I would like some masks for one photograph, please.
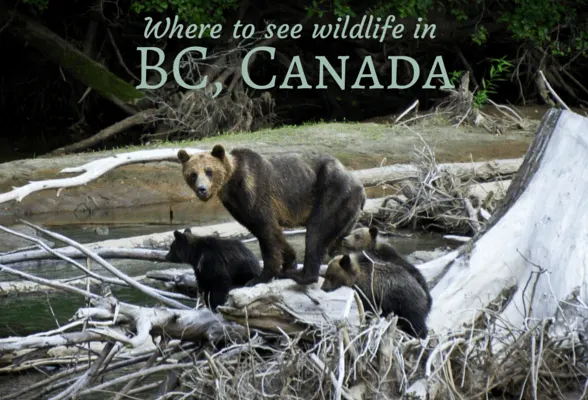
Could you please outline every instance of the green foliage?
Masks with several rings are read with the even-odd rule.
[[[450,74],[450,82],[454,87],[457,86],[458,80],[461,78],[465,71],[461,70],[463,71],[452,71]]]
[[[331,11],[335,16],[340,17],[344,17],[348,15],[355,18],[356,14],[348,3],[344,0],[313,0],[312,5],[306,8],[307,14],[310,16],[315,16],[322,17],[325,12]]]
[[[475,32],[473,33],[471,37],[473,42],[479,45],[483,44],[488,38],[488,32],[486,28],[482,25],[481,25],[477,27]]]
[[[25,4],[29,4],[34,7],[38,9],[40,11],[42,11],[48,8],[48,4],[49,0],[23,0],[24,5]]]
[[[557,0],[515,0],[511,2],[499,2],[495,0],[477,0],[473,1],[457,0],[392,0],[390,1],[381,1],[375,6],[368,9],[368,13],[382,17],[393,14],[400,18],[423,17],[430,11],[441,7],[446,9],[459,21],[480,20],[493,14],[499,16],[498,21],[506,23],[514,39],[533,43],[536,47],[547,50],[554,56],[568,56],[580,52],[584,53],[588,52],[588,25],[584,19],[580,17],[588,5],[588,0],[563,1]],[[471,37],[473,42],[479,45],[486,43],[489,38],[489,32],[482,23],[476,25]]]
[[[586,24],[576,18],[579,10],[588,5],[588,0],[579,0],[573,3],[556,0],[541,0],[527,1],[515,0],[516,5],[512,10],[504,12],[499,21],[508,23],[515,39],[532,41],[537,47],[549,50],[553,56],[569,55],[574,52],[585,52],[588,48],[588,33]],[[571,43],[560,42],[560,27],[569,26],[574,32],[574,37]]]
[[[512,71],[513,65],[502,57],[499,59],[490,59],[491,64],[488,79],[482,77],[482,87],[475,91],[473,103],[474,107],[478,108],[486,104],[488,101],[490,94],[496,94],[497,82],[504,81],[506,80],[505,75]]]
[[[458,21],[467,21],[469,18],[467,14],[463,9],[459,8],[455,8],[451,9],[451,14],[455,16]]]
[[[238,0],[132,0],[130,9],[137,13],[164,13],[169,11],[177,15],[179,19],[187,23],[202,24],[210,24],[224,22],[224,14],[237,8],[238,4]]]
[[[425,17],[427,13],[434,5],[434,0],[395,0],[383,2],[381,0],[377,5],[367,10],[368,13],[377,17],[381,17],[383,18],[389,15],[394,15],[398,18],[417,17]]]

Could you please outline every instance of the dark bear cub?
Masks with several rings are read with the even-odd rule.
[[[249,281],[260,275],[261,267],[255,255],[239,240],[206,236],[201,237],[192,234],[187,228],[183,233],[175,230],[174,235],[175,239],[172,243],[169,251],[165,258],[170,262],[180,262],[189,264],[193,267],[200,295],[207,307],[213,310],[225,303],[229,291],[235,288],[242,287]]]
[[[424,277],[418,268],[397,252],[391,244],[387,242],[385,238],[381,236],[377,227],[372,226],[368,228],[364,227],[356,229],[343,239],[343,246],[354,251],[366,251],[370,257],[374,257],[380,261],[389,262],[403,267],[414,277],[424,290],[427,296],[428,307],[432,307],[432,299],[428,285]]]
[[[361,291],[359,294],[365,309],[375,313],[380,308],[384,317],[392,313],[398,316],[398,327],[409,335],[423,339],[427,337],[428,329],[426,323],[426,319],[430,311],[430,307],[425,290],[407,269],[392,262],[373,262],[362,252],[345,255],[338,255],[329,262],[324,281],[321,289],[327,292],[333,291],[343,286],[354,288],[354,284]]]
[[[336,246],[353,228],[366,201],[365,191],[362,183],[335,158],[325,155],[293,155],[265,156],[246,148],[238,148],[226,153],[224,146],[216,144],[210,153],[201,153],[190,156],[185,150],[178,151],[178,158],[181,162],[184,180],[200,200],[207,201],[216,196],[235,220],[246,228],[258,239],[263,260],[263,271],[259,277],[252,280],[248,285],[268,282],[275,277],[292,279],[301,284],[312,284],[318,281],[320,265],[326,252]],[[303,267],[302,271],[296,271],[296,253],[284,237],[282,229],[303,226],[307,229]]]

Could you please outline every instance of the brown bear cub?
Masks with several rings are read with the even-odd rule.
[[[428,331],[426,320],[430,310],[426,292],[413,276],[403,267],[391,262],[373,261],[362,252],[352,253],[353,254],[338,255],[329,262],[321,290],[329,292],[344,286],[353,288],[355,284],[361,292],[359,294],[365,309],[376,314],[380,308],[384,317],[392,313],[398,316],[398,328],[410,335],[423,339],[427,337]]]
[[[335,158],[323,155],[282,155],[270,157],[263,156],[249,149],[239,148],[227,153],[222,145],[215,145],[211,152],[191,156],[184,150],[178,151],[178,158],[182,164],[183,175],[186,182],[200,200],[207,201],[217,195],[229,213],[258,239],[264,266],[261,275],[249,282],[249,286],[268,282],[273,278],[290,278],[304,285],[318,282],[320,265],[326,252],[336,246],[353,228],[366,201],[366,196],[362,183]],[[296,254],[283,235],[282,228],[291,228],[305,225],[307,231],[303,271],[296,271]]]
[[[174,235],[175,239],[172,243],[169,251],[165,258],[170,262],[180,262],[189,264],[193,267],[199,292],[207,307],[214,311],[220,305],[224,304],[230,290],[244,286],[247,282],[261,274],[261,267],[257,258],[240,240],[221,238],[210,236],[197,236],[192,234],[188,228],[183,233],[175,230]]]
[[[426,280],[418,268],[411,263],[394,249],[379,232],[377,227],[368,227],[357,228],[342,240],[343,246],[354,251],[366,251],[370,257],[374,257],[381,261],[393,263],[406,269],[417,281],[425,292],[427,296],[428,307],[431,308],[432,304],[432,298]]]

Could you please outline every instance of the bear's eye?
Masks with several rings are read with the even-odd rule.
[[[361,237],[361,235],[360,234],[356,234],[355,237],[355,238],[359,240]]]
[[[212,169],[210,168],[206,168],[205,170],[205,174],[209,177],[213,176],[212,175]]]
[[[196,181],[197,177],[197,174],[194,172],[193,171],[190,175],[190,180],[192,181]]]

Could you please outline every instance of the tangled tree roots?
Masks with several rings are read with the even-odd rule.
[[[199,139],[213,136],[223,133],[253,131],[272,126],[275,120],[274,107],[274,100],[268,92],[264,92],[260,97],[254,98],[249,97],[244,91],[237,90],[214,98],[206,91],[191,91],[182,96],[175,96],[174,106],[165,107],[165,113],[163,117],[166,128],[165,136],[170,139]]]
[[[489,104],[493,104],[500,113],[500,117],[493,116],[482,112],[476,105],[474,92],[470,91],[470,76],[468,71],[462,76],[459,87],[455,90],[451,89],[441,89],[449,93],[448,97],[439,104],[437,111],[443,114],[449,115],[450,120],[458,126],[465,122],[472,124],[476,126],[481,126],[489,132],[495,134],[501,134],[506,130],[515,128],[525,129],[525,122],[520,115],[510,108],[503,105],[499,105],[488,99]],[[476,87],[475,91],[482,89]]]
[[[472,194],[472,188],[479,183],[470,175],[465,179],[445,169],[439,167],[435,160],[434,152],[426,145],[422,150],[415,151],[415,164],[419,166],[420,173],[412,179],[403,181],[399,186],[397,194],[387,197],[378,213],[373,215],[373,221],[385,228],[397,229],[406,227],[439,230],[447,233],[464,234],[474,233],[482,230],[485,226],[486,221],[495,206],[497,197],[501,197],[501,194],[490,191],[484,201],[480,201],[479,197]],[[497,189],[502,189],[498,184]]]

